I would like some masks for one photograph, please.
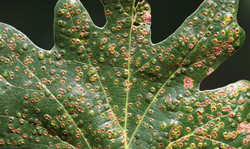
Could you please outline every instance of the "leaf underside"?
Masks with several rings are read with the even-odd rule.
[[[150,29],[151,22],[150,5],[144,0],[137,2],[133,0],[101,0],[104,7],[107,23],[101,28],[94,25],[86,10],[79,0],[59,0],[55,8],[54,31],[55,46],[49,52],[36,46],[23,34],[11,26],[0,22],[0,147],[6,148],[21,147],[28,147],[40,149],[57,148],[102,149],[162,149],[191,149],[195,148],[218,149],[233,149],[237,148],[246,149],[250,148],[250,132],[249,93],[250,81],[240,81],[215,90],[200,91],[199,86],[201,81],[210,74],[224,61],[238,50],[244,42],[245,34],[242,28],[238,24],[236,18],[239,0],[205,0],[195,12],[185,20],[181,27],[167,39],[157,44],[152,44]]]

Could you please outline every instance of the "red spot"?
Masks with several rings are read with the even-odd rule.
[[[109,9],[107,12],[106,10],[106,15],[111,15],[111,11]]]
[[[209,68],[209,72],[208,70],[207,75],[209,75],[215,70],[213,68]]]
[[[77,24],[81,24],[81,20],[77,20]]]
[[[250,124],[245,121],[245,122],[240,123],[238,126],[237,132],[240,133],[246,132],[246,133],[250,134]]]
[[[16,47],[16,45],[8,45],[9,49],[12,51],[14,51]]]
[[[189,49],[193,49],[193,48],[195,45],[196,44],[192,43],[189,45]]]
[[[28,136],[25,132],[23,135],[23,139],[24,137],[26,139]]]
[[[4,145],[4,142],[2,141],[0,141],[0,145]]]
[[[144,23],[148,23],[151,24],[151,15],[150,11],[146,11],[142,17],[144,22]]]
[[[189,78],[190,77],[185,77],[183,81],[184,81],[184,87],[187,89],[192,89],[193,87],[193,79]]]

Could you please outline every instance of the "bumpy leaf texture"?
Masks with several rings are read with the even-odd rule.
[[[181,27],[167,39],[157,44],[152,44],[150,36],[151,15],[150,6],[146,1],[124,0],[102,0],[107,20],[106,25],[102,28],[96,27],[79,0],[59,0],[55,8],[54,34],[55,44],[52,50],[46,51],[36,46],[23,34],[14,28],[4,23],[0,23],[0,147],[28,147],[40,149],[57,148],[102,149],[185,149],[201,148],[212,149],[250,149],[250,108],[249,93],[250,82],[242,81],[215,90],[199,91],[199,83],[211,73],[225,60],[236,52],[244,42],[245,34],[242,28],[237,24],[236,15],[238,7],[238,0],[205,0],[193,14],[187,18]]]

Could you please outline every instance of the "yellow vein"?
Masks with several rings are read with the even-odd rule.
[[[134,137],[140,126],[145,117],[147,112],[157,98],[160,93],[160,92],[171,78],[174,77],[177,72],[182,68],[183,64],[183,62],[180,67],[170,76],[158,91],[157,93],[150,104],[145,111],[143,115],[141,120],[137,126],[131,138],[132,138]],[[192,53],[191,51],[183,61],[185,61]],[[211,21],[210,25],[207,26],[206,30],[208,30],[208,29],[212,23]],[[200,43],[203,38],[202,38],[198,41],[197,45]],[[217,13],[217,15],[220,11],[222,7],[223,6],[221,6]],[[132,140],[132,139],[129,141],[129,145],[131,144]],[[224,1],[222,5],[224,5],[225,1]],[[214,21],[215,16],[213,19]]]
[[[191,136],[195,137],[196,136],[201,138],[204,139],[211,141],[214,141],[218,143],[225,144],[231,147],[233,147],[233,149],[237,149],[236,148],[226,143],[212,139],[205,138],[205,137],[193,134],[188,134],[190,135],[187,135],[175,141],[174,140],[172,144],[172,142],[164,149],[172,149],[171,145],[175,142],[177,142],[184,138],[185,137],[193,137]]]
[[[96,74],[98,78],[98,80],[102,88],[102,90],[105,96],[107,104],[108,104],[112,112],[112,115],[117,122],[119,127],[123,130],[119,123],[118,124],[118,120],[117,120],[113,111],[108,101],[107,96],[104,90],[104,88],[100,80],[99,74],[96,72]],[[96,68],[94,67],[93,66],[90,61],[90,58],[88,58],[88,60],[89,64],[86,65],[88,65],[92,67],[92,68]],[[72,25],[73,24],[75,27],[75,24],[72,19],[73,15],[71,18]],[[84,63],[74,60],[76,63],[79,63],[86,64]],[[88,54],[86,52],[85,50],[85,54]],[[90,30],[92,30],[91,27]],[[82,44],[83,46],[85,45],[83,44]],[[77,38],[79,39],[78,36]]]
[[[126,99],[125,112],[125,116],[124,131],[123,130],[124,138],[124,144],[125,142],[124,147],[126,149],[128,149],[129,145],[127,142],[127,134],[126,130],[127,131],[128,111],[128,104],[129,98],[130,82],[130,76],[131,78],[130,70],[131,54],[131,46],[132,30],[134,21],[133,17],[134,19],[134,14],[133,9],[132,9],[131,25],[129,36],[129,46],[128,53],[129,51],[128,56],[129,54],[128,59],[128,75],[126,93]],[[135,0],[133,2],[132,8],[133,8],[135,4]]]
[[[96,71],[96,74],[98,78],[99,83],[101,86],[103,92],[105,96],[107,104],[109,105],[110,109],[112,112],[112,116],[114,117],[115,121],[117,121],[119,127],[123,130],[123,129],[120,125],[114,114],[114,113],[108,101],[108,100],[105,90],[104,92],[104,88],[100,80],[100,77],[98,73]],[[89,59],[88,58],[89,64],[86,65],[88,65],[92,67],[92,68],[96,68],[92,66]],[[75,61],[75,62],[80,64],[84,64],[86,63],[80,63],[82,62]]]
[[[44,86],[46,90],[47,91],[48,91],[55,100],[63,109],[68,116],[71,120],[73,124],[74,124],[76,128],[81,130],[81,129],[77,127],[76,123],[74,121],[68,113],[66,109],[64,107],[56,98],[46,86]],[[90,149],[91,149],[91,147],[88,142],[84,135],[81,133],[80,133],[86,143],[89,148]],[[33,74],[30,70],[29,67],[25,66],[18,58],[17,61],[21,64],[26,68],[27,68],[29,72]],[[43,84],[38,77],[34,74],[34,76],[39,82],[39,83]]]
[[[13,116],[9,116],[9,115],[0,115],[0,118],[16,118],[16,117]],[[59,137],[60,140],[64,143],[69,145],[70,146],[75,148],[77,148],[67,142],[61,140],[61,138]],[[22,119],[22,118],[17,118],[23,120],[24,122],[28,124],[31,124],[31,123],[28,122],[28,121],[25,120],[25,119]],[[47,129],[41,126],[38,126],[44,129],[47,130]],[[20,127],[17,128],[20,128],[25,125],[20,125]],[[45,146],[47,146],[46,144]],[[31,144],[33,144],[31,143]],[[32,124],[33,125],[33,124]],[[15,128],[16,129],[16,128]],[[36,144],[37,145],[37,144]]]
[[[46,90],[51,94],[58,104],[62,107],[65,112],[69,117],[71,119],[73,123],[76,127],[77,128],[81,130],[82,129],[78,128],[74,121],[75,120],[72,120],[72,119],[64,107],[55,97],[45,85]],[[26,68],[27,68],[29,72],[33,74],[28,67],[23,64],[19,59],[16,59],[18,62]],[[86,143],[89,148],[90,149],[91,149],[90,145],[88,143],[87,139],[80,133]],[[39,77],[38,79],[34,73],[34,77],[42,84],[44,84],[40,81]],[[11,30],[13,29],[9,30],[14,34],[15,33]],[[3,40],[6,45],[8,46],[8,44]],[[68,144],[74,147],[74,146],[66,142]],[[13,87],[16,87],[12,85],[10,85]],[[15,53],[13,52],[12,52],[13,54]],[[16,88],[18,88],[17,86]],[[20,89],[22,89],[21,87]]]
[[[170,143],[165,149],[166,149],[172,145],[174,143],[179,141],[185,137],[195,136],[199,136],[194,134],[194,133],[198,132],[196,130],[194,131],[190,134],[184,136]],[[201,128],[209,123],[213,121],[216,121],[217,118],[221,118],[229,116],[229,114],[225,115],[224,115],[220,117],[217,117],[208,121],[208,122],[197,128]],[[214,141],[220,142],[221,141],[214,140]],[[214,139],[211,139],[209,140],[213,140]],[[203,137],[201,136],[200,136],[198,137]],[[224,142],[223,144],[225,144]]]
[[[117,122],[119,121],[117,120],[113,111],[108,101],[106,94],[104,90],[104,88],[100,81],[100,78],[97,72],[96,73],[98,77],[98,79],[102,88],[104,94],[106,99],[107,103],[109,106],[112,112],[112,116],[114,117]],[[96,67],[93,67],[91,63],[90,58],[88,58],[89,65],[94,68]],[[72,18],[73,16],[70,17],[70,18],[73,25],[75,26],[75,24]],[[118,122],[118,126],[122,129],[122,128]],[[85,50],[85,54],[88,54],[86,52]],[[78,36],[77,38],[79,39]],[[84,46],[83,43],[82,45]],[[77,62],[79,61],[74,61]],[[91,31],[91,28],[90,29]]]

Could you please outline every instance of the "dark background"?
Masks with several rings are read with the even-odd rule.
[[[54,7],[57,1],[58,0],[1,0],[0,3],[1,7],[0,12],[0,21],[11,25],[24,33],[37,45],[42,48],[50,50],[54,46],[53,35],[53,21]],[[246,31],[247,37],[245,43],[240,51],[238,52],[232,57],[226,61],[213,73],[201,83],[201,90],[208,89],[218,88],[242,79],[250,80],[250,14],[250,0],[240,0],[240,3],[238,17],[238,21],[242,28]],[[148,0],[152,8],[152,41],[155,43],[162,41],[175,31],[190,14],[193,13],[203,0]],[[99,0],[81,0],[90,15],[97,26],[103,26],[105,23],[104,11]]]

